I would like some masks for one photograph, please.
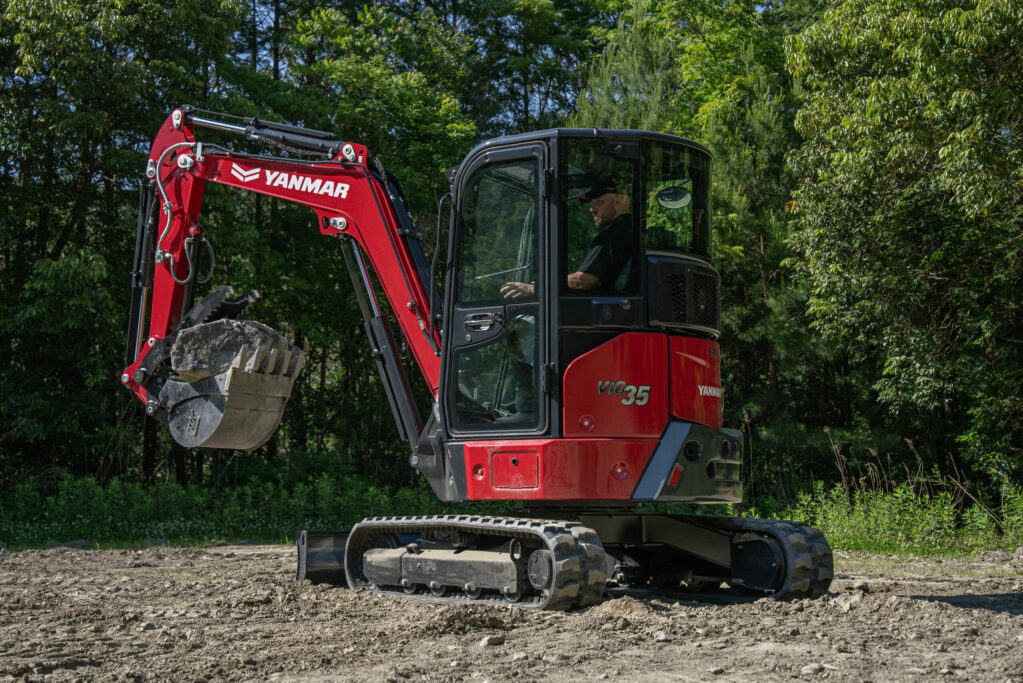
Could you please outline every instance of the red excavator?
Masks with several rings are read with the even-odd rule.
[[[321,234],[337,239],[358,295],[367,335],[397,427],[411,449],[408,465],[424,477],[442,501],[506,501],[513,506],[505,517],[438,516],[365,519],[347,532],[299,532],[299,576],[430,602],[509,601],[529,608],[568,609],[597,603],[608,587],[703,589],[723,585],[782,598],[819,596],[828,590],[833,574],[832,552],[820,531],[802,523],[656,512],[660,503],[738,503],[743,489],[742,434],[722,427],[719,276],[711,263],[711,155],[704,147],[680,137],[636,130],[555,129],[498,138],[480,144],[449,174],[451,215],[444,294],[427,257],[397,180],[363,145],[336,140],[329,132],[181,107],[172,112],[154,139],[140,201],[126,362],[121,380],[183,446],[251,450],[264,444],[278,426],[304,354],[274,330],[241,316],[259,294],[220,287],[195,304],[192,295],[213,274],[213,251],[198,218],[208,181],[301,204],[312,209]],[[388,317],[395,320],[433,398],[425,420],[418,409]],[[288,156],[253,155],[196,139],[198,127],[221,131],[282,149]]]

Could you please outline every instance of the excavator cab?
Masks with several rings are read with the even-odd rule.
[[[429,437],[417,457],[417,467],[445,500],[604,500],[615,499],[737,501],[741,495],[740,434],[721,429],[721,394],[716,338],[719,332],[719,279],[710,261],[711,233],[709,222],[710,153],[703,147],[684,138],[641,131],[557,129],[488,141],[471,152],[455,173],[439,406],[423,434]],[[649,460],[668,434],[674,456],[688,443],[712,468],[686,466],[673,487],[665,487],[676,459],[665,453],[654,470]],[[589,471],[594,465],[601,481],[558,475],[560,469]],[[518,455],[503,457],[507,449],[517,449]]]

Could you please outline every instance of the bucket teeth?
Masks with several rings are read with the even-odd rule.
[[[240,347],[237,354],[232,362],[232,367],[241,368],[247,365],[250,355],[250,346],[246,344]]]
[[[263,366],[268,353],[268,348],[265,346],[258,346],[244,367],[246,372],[264,372]]]

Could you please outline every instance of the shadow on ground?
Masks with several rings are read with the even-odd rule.
[[[944,603],[961,609],[982,609],[998,613],[1018,616],[1023,614],[1023,594],[1015,593],[1000,593],[996,594],[937,595],[915,595],[910,597],[915,600]]]

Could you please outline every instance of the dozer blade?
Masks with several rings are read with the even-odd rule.
[[[175,441],[184,446],[252,450],[264,444],[280,423],[284,409],[304,360],[304,353],[272,329],[255,322],[222,319],[180,330],[171,351],[171,367],[173,374],[160,391],[160,401],[167,411],[169,428]]]

